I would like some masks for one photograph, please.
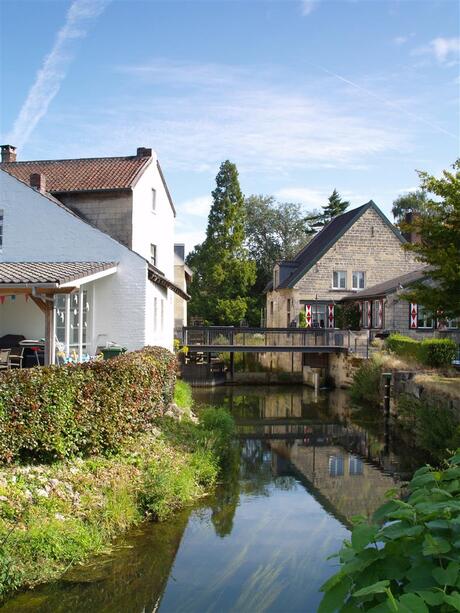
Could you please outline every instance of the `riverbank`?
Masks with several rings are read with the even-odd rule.
[[[0,600],[16,589],[33,586],[57,578],[69,567],[85,560],[90,555],[106,550],[115,536],[138,524],[146,517],[161,521],[180,509],[211,492],[216,482],[233,433],[233,421],[226,412],[213,409],[202,411],[197,421],[188,410],[181,410],[175,403],[163,416],[155,419],[149,431],[130,437],[116,453],[35,465],[12,465],[0,469]],[[176,403],[189,402],[189,391],[180,382],[176,395]]]

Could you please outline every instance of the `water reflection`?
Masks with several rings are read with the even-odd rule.
[[[196,402],[228,407],[236,418],[239,436],[232,462],[216,495],[164,524],[147,524],[124,539],[110,556],[99,557],[86,567],[67,574],[62,581],[19,596],[8,603],[1,611],[59,613],[113,612],[124,613],[230,611],[246,612],[315,611],[321,598],[317,588],[334,570],[336,562],[327,559],[347,535],[351,517],[358,514],[370,515],[382,501],[385,491],[392,487],[396,479],[407,477],[424,459],[400,443],[396,432],[390,431],[381,414],[351,407],[346,394],[340,391],[317,395],[307,388],[251,388],[196,390]]]

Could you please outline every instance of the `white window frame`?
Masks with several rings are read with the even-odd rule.
[[[333,271],[332,280],[332,289],[347,289],[347,272],[343,270],[335,270]],[[341,279],[342,280],[344,281],[344,285],[342,287],[341,283]],[[335,283],[336,277],[337,275],[337,284]]]
[[[0,252],[2,252],[4,243],[4,210],[0,208]]]
[[[150,260],[153,265],[157,267],[158,267],[158,249],[156,244],[151,243],[150,248]]]
[[[62,316],[63,326],[59,324],[59,328],[64,328],[64,339],[59,340],[64,346],[64,352],[67,358],[75,351],[80,361],[84,353],[89,351],[91,346],[90,329],[90,319],[92,316],[93,296],[89,287],[81,286],[78,291],[70,294],[59,294],[64,304],[60,307],[63,311]],[[56,338],[58,338],[57,329],[60,315],[56,312],[54,333]],[[55,309],[58,308],[57,303],[58,299],[56,295],[55,302]],[[75,340],[75,331],[78,337]]]
[[[157,192],[155,188],[152,188],[152,199],[151,201],[152,213],[156,214],[157,208]]]
[[[352,274],[352,289],[357,290],[365,289],[365,272],[363,271],[353,271]],[[355,285],[355,281],[356,279],[356,283]],[[361,283],[362,280],[362,285]]]
[[[417,329],[434,329],[434,319],[433,315],[426,311],[426,310],[422,305],[418,305],[417,314]],[[419,321],[423,321],[423,325],[420,325]],[[429,320],[431,323],[430,325],[426,325]]]

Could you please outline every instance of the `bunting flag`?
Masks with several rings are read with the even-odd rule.
[[[418,326],[417,322],[418,317],[418,305],[415,303],[410,303],[410,328],[413,329],[417,329]]]
[[[312,322],[311,305],[307,304],[305,308],[306,316],[306,327],[308,328],[312,326]]]
[[[330,328],[334,328],[334,306],[335,305],[331,304],[329,305],[328,306],[328,327]]]
[[[381,328],[383,327],[383,300],[379,300],[378,309],[378,327]]]
[[[0,303],[3,304],[4,304],[6,296],[0,296]]]

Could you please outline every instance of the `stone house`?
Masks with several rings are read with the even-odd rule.
[[[192,279],[193,273],[185,262],[185,244],[174,244],[174,283],[188,295],[188,287]],[[187,325],[187,299],[180,295],[174,294],[174,336],[178,339],[182,339],[182,328]]]
[[[343,303],[351,302],[356,304],[360,314],[360,328],[369,330],[372,336],[395,331],[420,340],[432,336],[449,336],[460,342],[460,332],[458,328],[458,321],[436,317],[419,304],[410,303],[401,296],[408,287],[417,282],[422,280],[426,283],[431,283],[429,275],[429,268],[423,268],[393,278],[357,292],[354,296],[350,296],[343,299]]]
[[[15,147],[3,145],[0,169],[0,334],[18,334],[30,339],[47,338],[47,357],[52,363],[56,343],[69,355],[93,354],[97,346],[112,342],[123,345],[132,350],[148,345],[159,345],[172,349],[174,325],[174,296],[188,300],[186,291],[174,282],[174,239],[175,209],[158,160],[151,149],[139,148],[133,156],[17,162]]]
[[[372,200],[367,203],[337,216],[319,232],[314,237],[291,261],[282,261],[276,264],[273,271],[273,279],[266,290],[266,327],[287,327],[299,324],[299,314],[303,311],[307,328],[335,328],[335,307],[341,300],[402,273],[409,273],[421,267],[410,253],[403,250],[404,238]]]

